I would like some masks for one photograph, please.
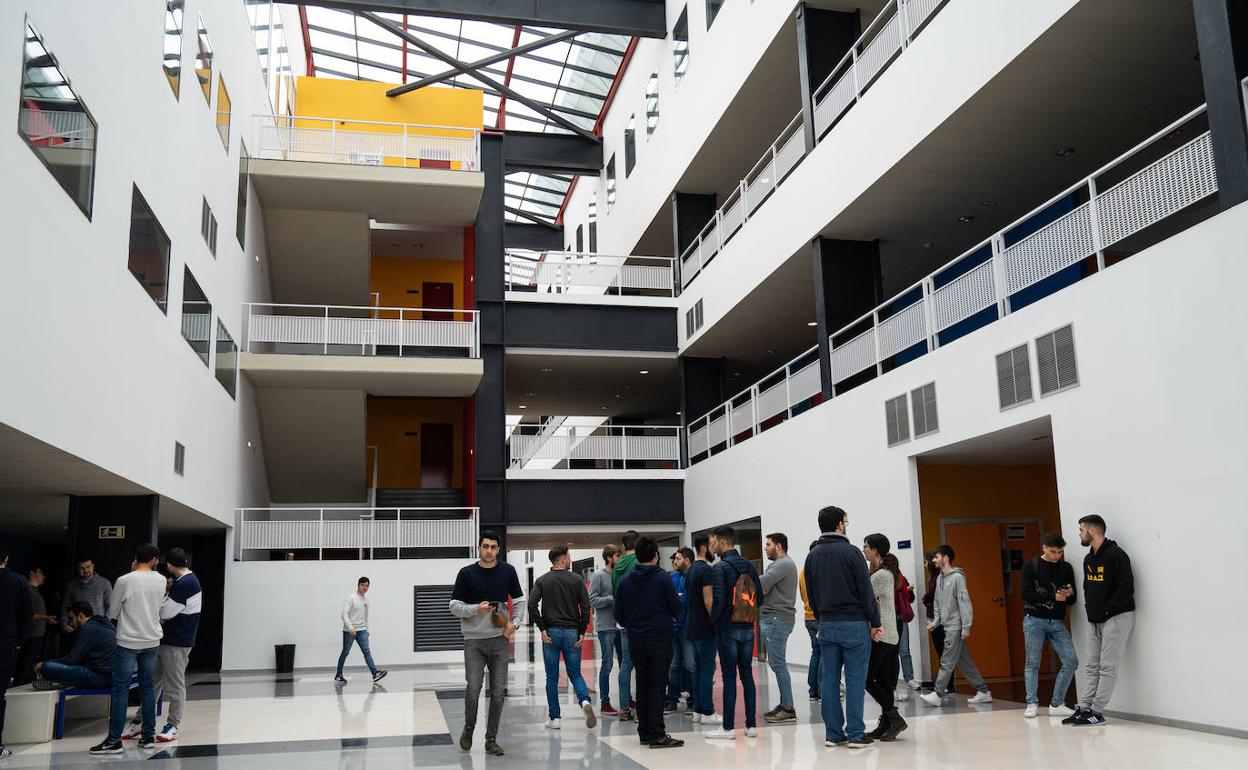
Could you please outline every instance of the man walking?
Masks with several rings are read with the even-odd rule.
[[[618,681],[618,685],[621,695],[621,704],[617,714],[622,721],[630,721],[634,719],[631,695],[631,682],[633,671],[633,660],[631,656],[629,638],[626,627],[617,614],[617,621],[621,627],[621,661]],[[620,582],[638,563],[634,550],[640,536],[635,530],[629,530],[621,537],[624,553],[614,564],[612,576],[612,588],[614,594]]]
[[[936,550],[931,563],[939,570],[933,602],[934,617],[927,630],[941,627],[944,631],[944,648],[940,654],[940,664],[933,691],[921,695],[920,699],[931,706],[940,707],[955,666],[977,691],[967,702],[975,704],[992,702],[992,697],[970,654],[966,643],[971,633],[973,610],[963,570],[954,566],[955,552],[951,546],[942,543]]]
[[[67,618],[68,608],[79,601],[84,601],[92,607],[93,615],[109,617],[110,613],[113,585],[105,578],[96,574],[93,560],[89,557],[82,557],[76,561],[77,579],[71,579],[66,587],[62,601],[60,622],[64,632],[69,633]]]
[[[694,706],[691,722],[703,724],[719,724],[723,719],[714,711],[713,696],[713,679],[716,649],[714,628],[711,622],[707,604],[703,599],[706,590],[710,588],[713,574],[711,566],[714,556],[708,535],[702,534],[693,539],[696,557],[686,576],[686,640],[692,650],[694,663],[693,687],[692,691]]]
[[[369,578],[361,576],[357,582],[357,590],[348,596],[344,602],[341,617],[343,625],[342,647],[334,679],[336,683],[343,684],[348,681],[343,674],[344,666],[353,644],[358,644],[375,684],[386,676],[388,672],[377,668],[371,655],[370,640],[368,629],[369,604],[367,594],[370,588]]]
[[[1134,622],[1134,583],[1130,559],[1115,541],[1106,538],[1106,522],[1098,515],[1088,515],[1079,520],[1081,544],[1090,548],[1084,560],[1084,595],[1088,624],[1084,692],[1075,713],[1063,720],[1064,724],[1079,726],[1100,726],[1106,723],[1103,713],[1110,700],[1117,681],[1119,669]]]
[[[18,646],[34,613],[28,584],[21,576],[14,573],[8,568],[9,554],[7,546],[0,542],[0,760],[10,757],[13,753],[5,747],[3,739],[6,705],[5,693],[13,676],[18,657]]]
[[[69,623],[71,630],[76,632],[73,645],[68,654],[60,658],[37,664],[36,671],[40,678],[34,683],[34,689],[53,689],[58,686],[89,689],[102,689],[110,686],[114,651],[116,644],[116,630],[110,620],[101,616],[93,616],[90,605],[83,602],[78,602],[69,608]]]
[[[163,692],[169,703],[167,723],[156,737],[157,742],[166,743],[176,740],[183,715],[186,696],[186,684],[185,673],[191,651],[195,644],[202,605],[202,589],[198,577],[189,569],[189,557],[182,548],[173,548],[166,555],[166,571],[173,582],[161,606],[160,617],[163,624],[163,635],[158,650],[156,672],[156,689]],[[136,713],[124,738],[134,738],[141,732],[141,716]]]
[[[884,632],[863,554],[846,539],[847,516],[844,510],[833,505],[821,509],[817,518],[822,535],[807,556],[804,571],[807,594],[819,620],[818,639],[821,653],[820,670],[821,711],[825,727],[825,746],[847,745],[851,748],[865,748],[873,742],[865,733],[864,716],[865,687],[872,642],[883,640]],[[840,691],[843,669],[846,690],[843,710]]]
[[[561,712],[559,698],[559,663],[562,656],[569,681],[585,716],[586,726],[591,729],[596,726],[596,718],[585,681],[581,672],[581,650],[589,619],[589,601],[586,589],[580,577],[570,571],[571,561],[567,546],[554,546],[548,554],[552,566],[551,571],[539,578],[534,585],[528,602],[534,624],[541,633],[543,657],[546,677],[546,692],[548,708],[548,720],[545,725],[549,729],[561,729]]]
[[[44,641],[48,625],[57,623],[57,617],[48,614],[45,600],[40,590],[46,580],[44,571],[39,567],[33,567],[28,571],[27,578],[34,615],[28,625],[19,653],[19,658],[13,684],[15,686],[31,682],[35,677],[35,668],[43,653]]]
[[[703,588],[703,598],[715,630],[723,683],[723,728],[706,732],[705,738],[715,740],[735,740],[734,724],[736,701],[736,683],[739,675],[745,704],[745,736],[757,737],[756,710],[756,693],[752,665],[754,645],[754,627],[762,594],[761,582],[755,567],[736,550],[736,532],[731,526],[720,526],[713,531],[715,551],[721,561],[714,567],[709,586]]]
[[[670,736],[666,731],[663,706],[671,659],[674,622],[680,611],[674,585],[663,569],[658,566],[659,556],[657,543],[646,536],[635,541],[636,565],[619,583],[616,598],[617,617],[630,635],[630,647],[637,667],[638,681],[637,705],[638,735],[642,744],[654,749],[682,747],[684,742]]]
[[[486,668],[490,675],[489,704],[484,751],[491,756],[504,756],[504,750],[496,741],[504,704],[508,680],[509,642],[523,619],[525,603],[518,576],[513,566],[499,560],[501,537],[488,529],[479,535],[478,562],[462,567],[457,576],[449,605],[451,613],[459,618],[463,635],[466,679],[465,702],[465,724],[458,744],[464,752],[470,750],[477,721],[479,701]]]
[[[613,669],[613,658],[618,656],[622,660],[621,632],[617,624],[614,611],[613,568],[623,552],[618,546],[609,543],[602,551],[604,567],[592,576],[589,592],[589,602],[594,611],[594,626],[598,644],[598,653],[600,657],[599,681],[600,715],[605,716],[617,716],[618,712],[610,700],[610,680]],[[631,695],[627,685],[621,692],[621,702],[626,708]]]
[[[1021,591],[1024,604],[1025,673],[1026,707],[1023,717],[1034,718],[1038,713],[1038,681],[1044,643],[1047,639],[1061,662],[1048,712],[1050,717],[1068,717],[1075,713],[1063,703],[1078,664],[1077,656],[1071,636],[1065,624],[1066,607],[1076,602],[1073,567],[1063,559],[1065,542],[1060,533],[1050,532],[1042,538],[1042,555],[1024,562],[1021,578]]]
[[[793,630],[795,621],[798,572],[795,562],[788,556],[788,537],[782,533],[774,533],[766,536],[764,551],[771,564],[761,577],[763,600],[759,627],[766,644],[767,662],[776,678],[780,701],[776,707],[763,716],[767,723],[780,723],[796,721],[796,715],[790,674],[787,663],[787,641]]]
[[[141,750],[155,747],[155,672],[161,635],[160,608],[166,593],[166,578],[154,570],[160,553],[155,545],[144,544],[137,549],[133,560],[132,571],[118,579],[109,604],[110,617],[116,622],[116,646],[114,650],[112,673],[112,697],[108,734],[103,741],[90,749],[93,755],[120,754],[123,750],[121,739],[126,722],[131,677],[137,666],[141,699],[141,736],[137,744]]]
[[[687,547],[681,547],[672,556],[673,569],[671,573],[671,579],[678,598],[679,610],[675,623],[673,645],[673,655],[671,663],[665,712],[676,712],[681,693],[689,693],[688,706],[692,711],[694,656],[692,648],[688,643],[686,632],[687,573],[694,559],[693,550]]]

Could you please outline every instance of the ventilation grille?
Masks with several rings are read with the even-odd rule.
[[[917,438],[937,432],[939,428],[937,410],[936,390],[934,383],[930,383],[911,391],[911,406],[914,422],[913,436]]]
[[[174,472],[178,475],[184,475],[185,455],[185,447],[179,442],[175,442],[174,467]]]
[[[1002,410],[1020,404],[1032,401],[1033,397],[1028,345],[1024,344],[996,356],[996,364],[999,394],[999,403]]]
[[[910,437],[909,415],[907,405],[906,395],[901,395],[885,402],[887,437],[889,447],[909,441]]]
[[[414,586],[414,652],[458,650],[463,649],[464,641],[459,621],[448,610],[453,587],[449,585]]]
[[[1036,339],[1037,359],[1041,397],[1066,389],[1077,386],[1079,381],[1072,326],[1068,325]]]
[[[686,339],[692,338],[702,327],[704,322],[703,302],[700,298],[691,309],[686,314]]]

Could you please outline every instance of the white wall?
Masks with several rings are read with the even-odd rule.
[[[916,549],[902,555],[904,572],[917,586],[921,555],[920,512],[913,457],[917,454],[1047,415],[1051,417],[1063,531],[1071,543],[1067,557],[1077,564],[1086,551],[1077,545],[1077,518],[1095,511],[1108,519],[1109,533],[1133,558],[1137,590],[1136,624],[1111,708],[1118,711],[1248,730],[1239,694],[1248,686],[1248,671],[1235,663],[1248,643],[1248,622],[1229,590],[1242,582],[1238,568],[1248,529],[1248,403],[1239,395],[1248,372],[1240,334],[1248,325],[1248,307],[1237,294],[1248,279],[1242,236],[1248,229],[1248,205],[1241,205],[1125,261],[693,467],[686,480],[686,520],[691,531],[761,513],[764,531],[781,530],[797,545],[817,536],[816,510],[832,503],[849,512],[851,541],[877,529],[895,540],[912,539]],[[1073,321],[1081,386],[1005,412],[999,412],[994,355]],[[934,380],[939,402],[940,433],[887,449],[883,401]],[[808,638],[796,632],[790,640],[790,660],[801,661],[808,653]],[[1084,618],[1081,604],[1074,612],[1076,641],[1083,648]],[[912,650],[926,650],[920,624],[912,624]]]

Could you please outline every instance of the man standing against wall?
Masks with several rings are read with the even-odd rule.
[[[508,642],[523,619],[525,603],[518,576],[513,566],[499,560],[502,538],[496,533],[488,530],[481,533],[478,546],[478,562],[462,567],[457,576],[449,605],[451,613],[460,619],[463,636],[466,676],[465,707],[465,724],[458,744],[464,752],[470,750],[477,721],[479,701],[486,668],[490,675],[490,698],[485,739],[485,752],[493,756],[504,756],[504,751],[496,739],[505,702],[510,654]]]
[[[672,655],[673,623],[680,611],[674,585],[663,569],[658,566],[659,556],[657,542],[647,537],[636,540],[636,566],[620,581],[617,591],[617,618],[627,630],[638,672],[637,715],[639,740],[653,749],[682,747],[685,743],[669,735],[665,729],[663,704]]]
[[[739,675],[745,706],[745,736],[757,737],[756,710],[756,692],[752,666],[754,652],[754,628],[762,595],[761,582],[755,567],[737,551],[735,530],[729,526],[720,526],[713,531],[715,551],[720,560],[714,568],[710,586],[703,589],[703,597],[716,632],[716,642],[720,658],[723,687],[723,728],[706,732],[705,737],[714,740],[735,740],[734,724],[736,701],[736,683]]]
[[[77,579],[71,579],[66,587],[62,601],[60,622],[62,630],[66,633],[70,632],[67,621],[68,608],[79,601],[83,601],[91,605],[94,615],[109,616],[113,589],[112,584],[105,578],[96,574],[92,557],[82,557],[76,563]]]
[[[610,676],[613,670],[613,657],[618,656],[622,660],[621,632],[617,624],[614,612],[613,570],[623,551],[616,545],[609,544],[602,551],[604,567],[592,576],[589,592],[589,602],[594,611],[594,624],[600,659],[599,680],[600,714],[604,716],[615,716],[619,713],[610,703]],[[630,698],[630,690],[626,688],[620,691],[622,705],[626,707]]]
[[[766,536],[765,553],[771,564],[761,577],[763,600],[759,629],[766,643],[767,662],[777,681],[780,703],[763,716],[768,723],[780,723],[796,721],[796,715],[790,674],[787,663],[787,641],[793,630],[795,621],[798,572],[795,562],[788,556],[788,537],[782,533],[774,533]]]
[[[618,685],[621,695],[621,705],[617,714],[622,721],[631,721],[634,717],[631,695],[631,682],[633,671],[633,661],[630,650],[630,644],[627,628],[617,614],[617,621],[621,627],[621,662],[618,681]],[[637,558],[634,550],[640,536],[636,531],[630,530],[622,536],[623,554],[614,565],[612,576],[612,588],[614,594],[620,582],[637,564]]]
[[[7,546],[0,542],[0,759],[9,758],[13,753],[4,746],[3,735],[6,706],[5,693],[13,676],[18,657],[18,646],[34,613],[31,601],[30,589],[25,579],[8,569],[9,555]]]
[[[1075,713],[1063,720],[1064,724],[1079,726],[1100,726],[1106,723],[1103,713],[1113,693],[1129,636],[1133,627],[1135,606],[1133,573],[1129,557],[1114,541],[1106,538],[1106,522],[1098,515],[1088,515],[1079,520],[1081,544],[1090,548],[1084,560],[1084,595],[1088,624],[1084,692]]]
[[[866,563],[861,553],[847,540],[847,514],[837,506],[827,506],[818,513],[821,536],[807,557],[804,570],[807,594],[819,620],[818,639],[821,653],[820,672],[821,711],[825,727],[825,746],[847,745],[851,748],[865,748],[873,742],[865,733],[864,714],[865,688],[872,641],[882,641],[884,634]],[[843,710],[840,692],[843,669],[846,689]]]
[[[368,577],[359,577],[356,591],[349,595],[344,602],[341,617],[343,625],[342,640],[342,647],[334,679],[336,683],[343,684],[348,681],[343,674],[344,665],[353,645],[358,644],[375,684],[385,677],[388,672],[377,668],[371,655],[370,638],[368,628],[369,606],[367,595],[371,585]]]
[[[707,604],[703,599],[706,590],[710,589],[713,572],[711,566],[714,556],[708,535],[702,534],[693,539],[696,557],[686,576],[686,595],[693,598],[686,601],[686,638],[693,651],[694,665],[693,688],[694,713],[691,718],[692,723],[719,724],[723,719],[715,713],[713,701],[713,679],[716,652],[714,628],[711,622]]]
[[[1074,712],[1063,703],[1078,666],[1077,655],[1070,633],[1065,624],[1066,607],[1076,602],[1074,569],[1064,558],[1065,541],[1058,532],[1050,532],[1042,538],[1042,555],[1024,562],[1021,578],[1021,589],[1024,605],[1025,670],[1026,706],[1024,717],[1033,719],[1038,713],[1038,681],[1044,643],[1047,639],[1061,662],[1048,712],[1050,717],[1070,717]]]
[[[973,619],[973,610],[964,571],[954,566],[955,552],[951,546],[943,544],[936,549],[932,562],[939,570],[934,597],[934,618],[928,626],[929,631],[937,627],[944,628],[944,648],[940,654],[940,664],[933,691],[921,695],[920,699],[931,706],[940,707],[949,682],[956,667],[977,691],[967,702],[974,704],[992,702],[992,695],[971,656],[966,643],[970,636]]]
[[[680,610],[674,625],[673,655],[670,672],[665,712],[676,712],[682,691],[689,693],[689,706],[692,711],[694,655],[686,634],[687,573],[694,559],[693,550],[687,547],[681,547],[671,556],[673,567],[671,578],[678,598]]]
[[[596,717],[590,700],[587,686],[581,673],[581,648],[589,620],[589,599],[581,577],[570,571],[571,561],[567,546],[555,546],[548,551],[552,570],[537,579],[528,601],[534,624],[541,633],[548,711],[548,720],[545,726],[549,729],[561,729],[561,714],[559,692],[559,661],[562,656],[569,681],[585,716],[586,726],[592,729],[596,724]]]

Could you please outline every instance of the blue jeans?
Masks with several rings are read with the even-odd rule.
[[[864,730],[864,705],[866,680],[871,648],[870,632],[867,621],[820,621],[818,634],[821,654],[821,708],[825,729],[825,739],[833,741],[862,738]],[[840,686],[842,667],[844,668],[846,691],[844,714],[841,707]]]
[[[598,683],[600,700],[600,706],[610,705],[610,675],[614,668],[614,658],[618,656],[622,659],[621,633],[620,629],[609,629],[607,630],[598,630],[596,634],[598,642],[600,660],[599,679]]]
[[[620,634],[620,648],[621,652],[620,667],[617,681],[620,699],[619,709],[629,709],[632,700],[631,689],[631,680],[634,666],[630,651],[627,632]]]
[[[43,664],[41,671],[43,678],[50,681],[67,685],[71,688],[80,689],[105,689],[111,686],[111,674],[102,674],[84,666],[63,664],[55,661],[48,661]]]
[[[669,673],[669,680],[666,701],[670,704],[678,703],[682,693],[686,692],[690,693],[689,704],[692,705],[693,683],[695,664],[693,646],[688,640],[684,628],[676,628],[673,641],[673,655]]]
[[[559,694],[559,662],[562,655],[568,678],[575,692],[579,704],[590,700],[587,686],[580,669],[582,657],[581,650],[576,644],[579,633],[575,628],[548,628],[545,633],[551,638],[551,643],[542,642],[543,658],[546,676],[546,691],[549,719],[556,719],[561,717]]]
[[[1044,641],[1048,640],[1055,654],[1059,657],[1061,664],[1055,683],[1054,690],[1050,703],[1054,706],[1062,705],[1078,666],[1077,654],[1069,631],[1061,620],[1025,616],[1023,624],[1026,651],[1025,674],[1026,704],[1038,704],[1038,681]]]
[[[108,738],[113,741],[120,740],[126,722],[131,678],[137,665],[141,698],[141,737],[152,738],[155,734],[155,716],[156,700],[155,679],[158,647],[141,650],[134,650],[117,645],[114,649],[112,676],[112,697]]]
[[[780,705],[792,709],[794,705],[791,678],[787,663],[787,640],[794,628],[794,623],[772,618],[763,618],[760,622],[760,631],[765,641],[768,664],[776,678],[780,697]]]
[[[686,643],[692,646],[695,667],[693,699],[695,712],[704,715],[711,715],[715,714],[713,700],[713,678],[715,667],[716,639],[712,637],[703,639],[691,640]]]
[[[908,629],[908,624],[898,620],[899,643],[898,648],[899,651],[902,679],[908,682],[914,679],[914,674],[912,657],[910,651],[910,639]]]
[[[358,643],[371,674],[376,675],[378,670],[374,663],[369,645],[369,636],[367,630],[357,631],[354,637],[348,632],[344,631],[342,635],[343,639],[342,650],[337,665],[336,676],[342,676],[344,665],[354,643]]]
[[[819,625],[817,621],[805,619],[804,623],[810,639],[811,649],[807,680],[809,694],[813,699],[820,696],[820,673],[821,653],[818,640],[818,633]]]
[[[723,729],[734,730],[737,678],[739,674],[743,693],[745,709],[745,724],[747,728],[756,727],[756,692],[752,667],[754,640],[754,629],[725,627],[716,630],[716,641],[720,658],[723,687]]]

